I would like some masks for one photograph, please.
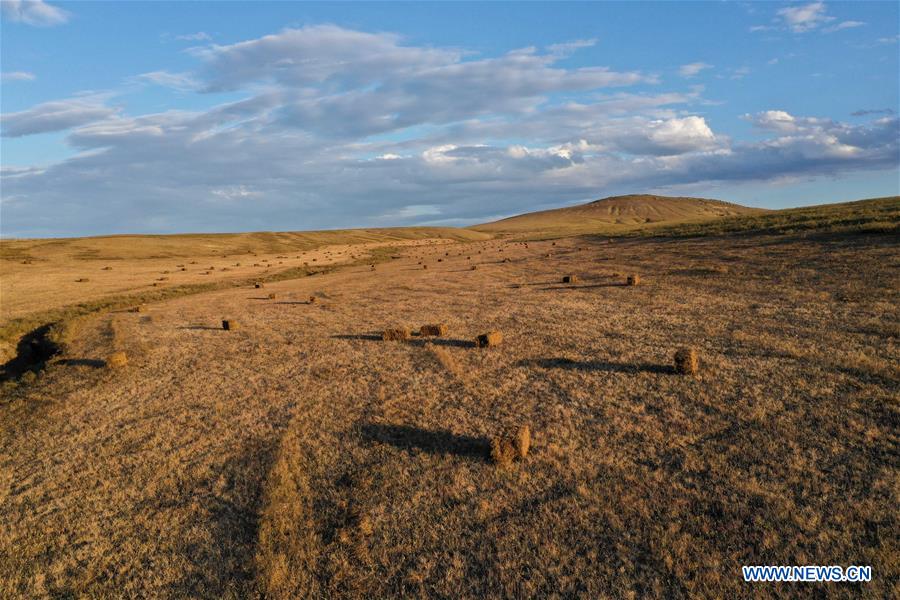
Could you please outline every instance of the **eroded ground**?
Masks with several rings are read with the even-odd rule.
[[[790,596],[799,593],[890,597],[898,579],[898,319],[900,256],[895,235],[803,238],[749,236],[719,239],[614,241],[574,239],[523,244],[491,242],[405,248],[403,259],[268,285],[219,291],[151,305],[145,313],[114,312],[95,317],[81,327],[77,343],[0,410],[0,596],[267,597],[505,596],[686,597]],[[875,581],[864,586],[747,586],[740,581],[741,564],[872,564]],[[504,470],[484,459],[488,436],[517,423],[530,423],[534,439],[530,456]],[[385,326],[448,323],[447,337],[383,343],[377,335]],[[669,366],[676,348],[694,345],[702,355],[699,378],[675,375]],[[470,340],[490,328],[504,332],[503,346],[477,350]],[[129,366],[115,371],[102,363],[113,349],[127,352]],[[222,331],[222,317],[239,320],[239,331]],[[630,272],[642,275],[641,286],[620,285]],[[571,272],[581,277],[575,286],[560,283]]]

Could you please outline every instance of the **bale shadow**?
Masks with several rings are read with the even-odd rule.
[[[58,364],[69,366],[84,366],[96,368],[102,368],[107,365],[106,361],[98,359],[74,358],[64,359],[58,361]]]
[[[409,341],[411,345],[422,347],[428,344],[432,344],[438,346],[456,347],[465,348],[473,348],[477,346],[476,342],[472,340],[452,339],[429,336],[416,336],[416,338]]]
[[[357,340],[382,341],[382,337],[381,334],[340,334],[331,336],[332,339]]]
[[[490,451],[490,443],[488,439],[478,437],[459,435],[446,430],[430,430],[408,425],[367,423],[360,426],[360,432],[363,439],[370,444],[388,444],[403,450],[418,450],[430,454],[451,454],[457,456],[469,458],[477,458],[485,461],[489,461]]]
[[[605,361],[577,361],[562,357],[553,357],[555,358],[524,359],[517,362],[515,366],[526,367],[535,367],[549,369],[557,368],[571,370],[598,371],[622,373],[634,373],[643,372],[661,374],[674,374],[675,370],[673,366],[650,363],[617,363]]]

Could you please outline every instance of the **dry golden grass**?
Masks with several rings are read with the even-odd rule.
[[[367,263],[311,277],[267,283],[281,301],[259,301],[250,284],[146,304],[145,312],[97,311],[76,322],[68,348],[29,384],[3,387],[0,409],[0,597],[468,597],[847,597],[891,598],[898,578],[898,423],[900,290],[896,234],[794,237],[761,235],[671,240],[557,239],[552,262],[544,259],[551,243],[476,242],[460,252],[427,243],[399,250],[373,273]],[[739,577],[741,564],[871,564],[875,579],[870,583],[746,587]],[[528,457],[498,469],[489,458],[494,435],[530,425]],[[390,323],[446,323],[449,335],[388,345],[371,333]],[[671,354],[678,347],[697,348],[704,365],[694,378],[674,375]],[[496,351],[478,351],[471,340],[494,328],[508,341]],[[112,352],[126,352],[129,368],[113,371],[99,367]],[[622,287],[623,272],[653,274],[637,288]],[[217,326],[224,314],[246,326],[228,333]],[[483,255],[486,268],[469,272],[466,255]],[[578,284],[560,285],[560,273],[579,273]],[[515,456],[521,456],[522,438],[513,436]]]

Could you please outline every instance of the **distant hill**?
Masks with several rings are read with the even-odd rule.
[[[670,224],[702,221],[720,218],[765,213],[762,209],[751,208],[718,200],[687,197],[673,197],[639,194],[610,197],[575,206],[529,213],[471,227],[475,230],[492,233],[537,233],[558,234],[563,233],[612,232],[645,227],[652,224]]]

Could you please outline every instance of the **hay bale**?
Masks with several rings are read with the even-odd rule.
[[[272,292],[268,294],[268,299],[276,299],[276,293]]]
[[[239,329],[239,325],[235,320],[229,319],[222,319],[222,326],[223,330],[229,331],[233,331]]]
[[[693,348],[680,348],[675,352],[674,359],[675,371],[680,374],[694,375],[698,372],[699,366],[699,360],[697,351]]]
[[[385,341],[404,341],[410,339],[410,331],[406,328],[399,328],[393,328],[387,329],[382,332],[382,339]]]
[[[470,268],[470,270],[474,271],[477,270],[477,265],[472,265]]]
[[[107,271],[112,270],[112,267],[110,266],[106,266],[102,268],[102,270]]]
[[[509,466],[516,458],[518,454],[514,441],[510,438],[505,436],[491,438],[490,449],[490,456],[494,463],[500,466]]]
[[[127,357],[125,352],[120,351],[112,353],[107,359],[106,362],[106,366],[112,368],[117,368],[124,367],[127,363]]]
[[[428,267],[428,266],[426,263],[424,266],[423,264],[423,269],[427,269]]]
[[[515,434],[515,445],[519,458],[525,458],[530,448],[531,442],[531,437],[529,425],[523,425],[518,428]]]
[[[264,284],[261,282],[257,282],[254,284],[254,288],[259,289],[264,287]]]
[[[75,280],[77,282],[88,282],[91,281],[87,278],[80,278]]]
[[[137,305],[129,309],[129,312],[139,313],[144,311],[145,307],[141,305]]]
[[[572,284],[578,282],[578,278],[577,275],[572,274],[574,275],[568,275],[563,277],[563,283],[568,283]]]
[[[420,336],[443,336],[447,334],[449,330],[448,325],[441,323],[439,324],[430,324],[421,326],[420,331]]]
[[[640,279],[639,275],[635,274],[633,274],[628,276],[626,281],[626,285],[631,286],[635,286],[639,284],[640,283]]]
[[[476,340],[477,347],[492,347],[501,344],[503,339],[502,333],[498,331],[492,331],[479,335]]]
[[[315,304],[317,301],[317,297],[315,296],[310,296],[308,302],[310,304]]]

